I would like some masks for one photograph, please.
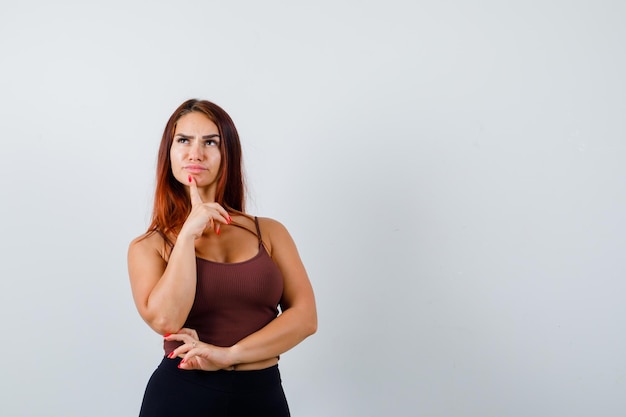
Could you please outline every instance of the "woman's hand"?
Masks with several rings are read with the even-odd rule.
[[[165,341],[178,341],[184,343],[173,351],[168,357],[173,358],[181,356],[183,358],[179,366],[180,369],[189,370],[196,370],[213,371],[225,369],[230,370],[234,369],[234,365],[231,361],[231,349],[212,345],[199,341],[197,333],[194,329],[183,328],[177,333],[164,336]]]
[[[189,175],[189,189],[192,208],[190,213],[185,222],[181,230],[180,235],[190,234],[195,240],[201,237],[205,229],[213,229],[218,236],[220,232],[220,223],[225,224],[230,224],[232,220],[226,210],[216,202],[204,203],[199,192],[194,178]]]

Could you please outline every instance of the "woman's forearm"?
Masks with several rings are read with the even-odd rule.
[[[179,238],[170,255],[165,271],[149,295],[146,308],[148,319],[148,324],[156,331],[162,334],[177,332],[184,324],[193,304],[196,288],[196,267],[194,239],[183,239]]]
[[[289,350],[317,331],[317,319],[314,307],[304,307],[298,308],[295,307],[288,309],[262,329],[246,337],[231,347],[230,352],[231,357],[229,361],[233,365],[256,362],[277,357]]]

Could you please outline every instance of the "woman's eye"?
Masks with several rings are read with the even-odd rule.
[[[208,146],[217,146],[219,145],[217,141],[210,139],[212,140],[208,140],[204,143]]]
[[[188,143],[189,140],[186,138],[180,137],[177,139],[177,143]]]

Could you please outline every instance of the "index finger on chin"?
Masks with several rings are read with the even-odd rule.
[[[188,175],[189,186],[190,198],[192,207],[203,204],[203,202],[198,190],[197,185],[194,178],[190,175]]]

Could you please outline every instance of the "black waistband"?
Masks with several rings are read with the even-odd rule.
[[[178,369],[181,358],[169,359],[166,356],[161,362],[157,371],[164,371],[191,382],[214,387],[219,387],[224,390],[228,390],[232,389],[239,390],[250,390],[273,386],[281,383],[280,373],[277,365],[258,370],[252,370],[230,371],[224,370],[212,371],[188,370]]]

